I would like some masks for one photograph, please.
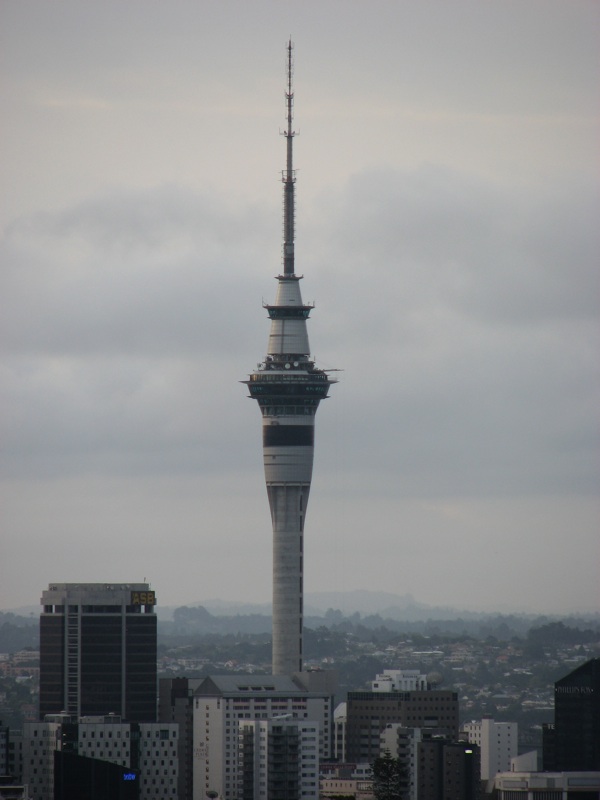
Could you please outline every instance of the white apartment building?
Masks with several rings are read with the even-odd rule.
[[[479,721],[475,720],[462,726],[463,732],[468,736],[468,741],[479,746],[481,759],[481,780],[492,779],[497,773],[511,770],[511,759],[518,755],[518,723],[512,722],[496,722],[491,718],[485,717]]]
[[[421,673],[417,670],[386,670],[382,673],[377,675],[374,681],[371,682],[371,690],[375,692],[394,692],[425,691],[428,689],[427,676]]]
[[[284,797],[296,800],[319,800],[319,729],[316,723],[281,717],[270,720],[240,721],[238,727],[239,754],[238,769],[238,797],[253,797],[257,800]]]
[[[193,749],[193,772],[194,800],[204,800],[207,791],[215,791],[225,800],[236,800],[240,778],[239,745],[240,725],[252,720],[264,721],[284,716],[301,723],[315,723],[318,731],[317,753],[319,758],[329,758],[332,750],[333,694],[323,691],[307,691],[299,681],[287,676],[257,675],[208,676],[194,692]]]
[[[422,739],[422,728],[403,727],[400,723],[389,723],[380,735],[381,749],[382,756],[387,750],[395,758],[399,758],[406,773],[406,778],[403,797],[407,800],[417,800],[417,779],[418,749],[419,743]]]
[[[102,717],[82,717],[78,719],[69,715],[47,715],[44,722],[25,723],[23,729],[23,779],[29,786],[32,800],[52,800],[54,793],[54,750],[69,749],[81,756],[106,761],[133,769],[140,784],[140,800],[170,800],[177,793],[178,760],[177,756],[178,734],[178,725],[170,723],[134,723],[122,722],[120,717],[113,715]]]

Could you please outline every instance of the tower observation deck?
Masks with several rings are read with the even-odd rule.
[[[283,215],[283,273],[277,276],[276,302],[265,305],[271,324],[266,357],[246,382],[251,398],[257,400],[262,416],[264,470],[273,528],[273,637],[272,674],[290,675],[302,669],[303,591],[303,548],[304,526],[313,468],[315,415],[320,401],[326,397],[334,380],[311,359],[306,323],[313,306],[303,303],[299,283],[302,276],[295,275],[295,172],[293,168],[293,139],[292,40],[287,43],[287,79],[286,94],[287,127],[283,134],[286,140],[286,168],[282,173],[284,192]]]

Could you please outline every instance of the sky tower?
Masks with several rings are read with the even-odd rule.
[[[265,477],[273,528],[273,638],[272,673],[289,675],[302,669],[303,587],[303,546],[304,526],[313,467],[315,415],[320,401],[326,397],[333,380],[311,360],[306,323],[313,305],[303,304],[299,283],[302,276],[296,275],[294,262],[295,174],[293,167],[293,139],[292,40],[287,43],[287,77],[286,98],[287,126],[283,133],[286,139],[286,167],[282,174],[283,188],[283,274],[278,274],[275,304],[265,304],[271,323],[266,356],[246,382],[251,397],[257,400],[262,414],[263,450]]]

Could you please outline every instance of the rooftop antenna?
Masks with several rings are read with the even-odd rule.
[[[295,171],[293,167],[293,139],[296,134],[293,130],[293,97],[292,82],[293,66],[292,55],[293,45],[290,37],[287,46],[288,55],[287,60],[287,88],[286,92],[287,128],[282,132],[286,139],[286,169],[282,173],[282,181],[284,185],[284,236],[283,251],[284,275],[294,275],[295,269],[294,263],[295,211],[294,185],[296,180]]]

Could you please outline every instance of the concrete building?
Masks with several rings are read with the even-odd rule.
[[[518,755],[518,724],[514,722],[496,722],[492,717],[485,717],[479,721],[475,720],[464,724],[462,728],[463,733],[469,742],[477,744],[480,750],[481,766],[481,779],[486,780],[493,778],[496,773],[510,770],[511,760]]]
[[[367,764],[334,763],[321,764],[321,773],[320,786],[321,800],[328,800],[332,798],[336,800],[341,797],[347,797],[356,800],[373,800],[373,786],[371,765]]]
[[[493,782],[497,800],[600,800],[600,771],[574,771],[572,772],[510,772],[500,773],[496,775]]]
[[[43,610],[40,619],[40,720],[48,714],[66,713],[74,716],[115,714],[132,721],[156,722],[157,674],[156,662],[157,644],[156,595],[147,584],[83,584],[61,583],[51,585],[41,594]]]
[[[521,754],[511,758],[510,767],[510,772],[534,772],[539,770],[539,756],[537,750],[533,750]]]
[[[405,773],[402,800],[419,800],[419,769],[427,755],[431,761],[429,768],[435,767],[435,772],[421,772],[421,782],[426,778],[430,781],[430,785],[443,785],[444,761],[451,757],[458,758],[456,754],[461,752],[462,742],[453,741],[444,729],[411,727],[406,727],[397,723],[388,724],[380,736],[380,755],[383,756],[387,751],[393,758],[398,758]],[[458,750],[451,748],[444,753],[444,745],[459,745]],[[421,743],[434,742],[430,748],[421,749]],[[478,757],[479,748],[472,748]],[[432,774],[436,782],[432,783]]]
[[[384,691],[370,692],[349,692],[347,699],[346,744],[346,760],[355,763],[371,762],[380,755],[380,735],[388,724],[398,723],[407,728],[435,729],[445,733],[453,739],[458,737],[459,706],[456,692],[444,690],[393,692]]]
[[[140,800],[171,800],[176,795],[178,770],[177,750],[178,726],[174,724],[125,722],[115,715],[79,718],[64,714],[60,715],[48,715],[44,722],[24,723],[23,734],[23,781],[29,785],[32,800],[53,800],[54,782],[55,751],[63,751],[125,767],[138,783]]]
[[[326,397],[333,380],[311,360],[306,323],[313,306],[303,303],[300,290],[301,276],[295,273],[295,171],[293,167],[293,138],[292,41],[288,43],[286,147],[286,168],[283,173],[284,211],[283,273],[277,276],[278,287],[275,304],[265,306],[271,322],[266,358],[246,380],[250,396],[258,401],[262,417],[264,471],[273,527],[273,633],[272,672],[276,675],[291,675],[303,669],[302,633],[303,629],[303,548],[304,528],[313,467],[315,417],[320,401]]]
[[[386,727],[380,736],[380,754],[383,755],[387,751],[393,757],[399,759],[406,775],[403,787],[403,800],[417,800],[417,782],[418,748],[422,738],[422,728],[408,728],[396,723],[390,723]]]
[[[204,679],[194,693],[193,728],[193,772],[194,800],[203,800],[207,791],[216,791],[225,800],[236,800],[240,778],[239,745],[240,725],[253,720],[265,721],[284,716],[298,722],[316,724],[318,731],[318,759],[330,758],[332,748],[333,693],[328,691],[309,691],[303,675],[285,676],[244,675],[210,676]]]
[[[344,797],[344,800],[374,800],[373,787],[372,780],[367,779],[326,777],[320,780],[320,796],[321,800],[339,800]]]
[[[268,720],[240,720],[238,727],[238,785],[237,800],[319,800],[319,724],[285,716]]]
[[[344,702],[335,707],[334,714],[334,733],[333,756],[337,761],[342,763],[346,761],[346,737],[347,715],[347,703]]]

